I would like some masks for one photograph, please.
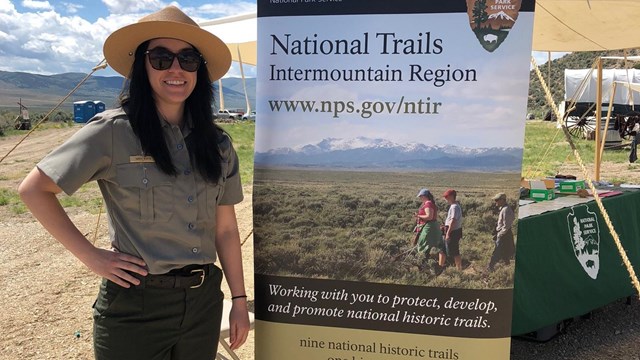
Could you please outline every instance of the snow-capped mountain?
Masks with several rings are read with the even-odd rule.
[[[500,12],[489,15],[488,19],[490,20],[494,19],[503,20],[515,21],[514,19],[503,11],[500,11]]]
[[[501,171],[520,171],[523,148],[505,147],[479,148],[469,148],[450,145],[428,145],[420,143],[399,144],[385,139],[377,138],[358,137],[349,139],[333,138],[327,138],[315,144],[308,144],[292,148],[280,148],[254,154],[257,166],[320,168],[364,169],[426,170],[484,171],[488,172]]]

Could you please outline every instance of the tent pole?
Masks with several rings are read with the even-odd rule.
[[[551,88],[551,53],[552,52],[548,51],[548,59],[547,64],[548,62],[548,76],[547,83]]]
[[[597,71],[597,78],[596,105],[596,114],[595,145],[595,153],[594,164],[595,168],[594,175],[596,181],[600,181],[600,166],[601,160],[600,155],[599,146],[601,142],[601,121],[602,99],[602,81],[603,71],[602,58],[598,56]]]
[[[222,79],[218,79],[219,97],[220,98],[219,105],[219,110],[221,110],[225,109],[224,104],[223,88],[222,83]]]
[[[614,80],[613,85],[613,87],[611,93],[609,103],[609,107],[607,113],[607,117],[605,123],[604,132],[602,136],[601,144],[597,144],[599,148],[598,150],[600,154],[600,159],[602,159],[603,152],[604,150],[604,146],[606,142],[606,137],[609,125],[611,113],[612,112],[613,104],[614,99],[617,86],[617,85]]]
[[[251,108],[248,96],[246,85],[245,75],[244,75],[242,58],[241,55],[240,48],[238,45],[237,50],[238,58],[239,62],[242,81],[244,92],[246,104],[246,112],[248,115],[251,111]]]
[[[548,62],[547,60],[548,67],[547,65],[548,70],[547,79],[547,83],[550,90],[550,92],[552,87],[551,80],[551,52],[549,51],[547,51],[548,57]],[[561,123],[561,119],[556,119],[557,124],[559,124]],[[553,109],[551,109],[552,113],[553,115]]]

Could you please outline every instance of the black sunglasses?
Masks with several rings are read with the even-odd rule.
[[[196,72],[203,61],[204,61],[201,54],[194,49],[190,48],[182,50],[176,54],[163,47],[158,47],[145,51],[145,53],[148,57],[150,65],[156,70],[160,70],[160,71],[169,69],[172,65],[175,58],[177,57],[180,66],[184,71],[191,72]]]

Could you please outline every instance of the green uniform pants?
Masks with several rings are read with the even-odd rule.
[[[202,285],[197,288],[173,288],[169,289],[144,287],[144,279],[140,286],[124,288],[110,281],[103,279],[97,299],[94,305],[94,348],[96,360],[212,360],[216,357],[223,306],[223,294],[220,288],[222,273],[219,268],[211,265],[212,269]]]

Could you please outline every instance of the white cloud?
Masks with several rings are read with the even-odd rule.
[[[150,12],[158,10],[165,6],[164,2],[157,0],[102,0],[102,1],[108,9],[111,14],[125,14],[145,12]]]
[[[14,13],[16,10],[13,4],[10,0],[0,0],[0,13],[4,13],[9,14]]]
[[[88,21],[80,17],[82,13],[90,10],[86,2],[73,0],[63,0],[59,2],[26,0],[19,2],[30,8],[19,12],[10,0],[0,0],[0,71],[21,71],[44,74],[55,74],[67,72],[88,72],[103,59],[102,45],[109,34],[119,28],[135,22],[142,16],[158,10],[169,3],[164,0],[102,0],[108,8],[110,12],[92,21]],[[206,20],[221,16],[231,15],[232,7],[226,6],[219,7],[203,6],[204,11],[200,12],[200,7],[186,8],[174,3],[195,19],[198,14]],[[236,7],[234,13],[255,11],[255,4],[242,2]],[[255,76],[255,67],[244,66],[246,76]],[[234,63],[230,72],[230,76],[240,76],[239,67]],[[110,69],[99,73],[99,75],[110,76],[117,75]],[[45,6],[54,7],[46,4],[55,4],[55,9],[46,10]]]
[[[5,33],[7,32],[0,31],[0,40],[3,41],[12,41],[16,40],[15,36]]]
[[[48,74],[68,72],[86,72],[103,58],[102,51],[102,44],[107,33],[114,29],[105,29],[99,22],[91,23],[77,16],[62,16],[52,11],[30,12],[20,13],[16,12],[10,15],[0,13],[0,49],[2,69],[8,71],[24,71]]]
[[[253,12],[257,11],[255,2],[235,2],[233,3],[227,3],[207,4],[194,8],[186,8],[190,14],[194,14],[194,16],[202,17],[207,20],[215,19],[215,18]]]
[[[26,0],[23,0],[21,5],[27,8],[38,10],[53,10],[53,6],[47,1]]]
[[[80,4],[68,3],[64,2],[66,3],[62,3],[66,10],[68,14],[74,14],[78,13],[79,10],[84,8],[84,6]]]

